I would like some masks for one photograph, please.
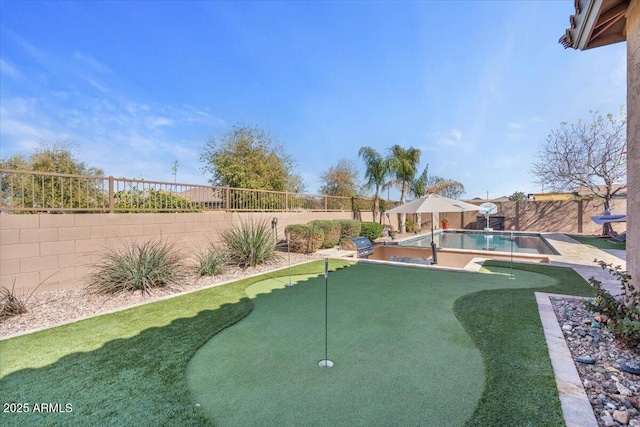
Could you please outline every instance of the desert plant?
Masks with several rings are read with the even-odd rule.
[[[221,235],[223,246],[228,250],[229,262],[242,268],[253,267],[271,260],[275,259],[278,255],[275,249],[275,240],[269,224],[265,221],[255,221],[251,220],[241,222],[239,226],[235,226],[223,231]]]
[[[320,220],[316,222],[316,227],[322,229],[324,233],[324,239],[322,244],[322,248],[333,248],[338,244],[340,240],[340,236],[341,228],[339,223],[335,221],[329,220]],[[313,227],[314,220],[308,224]]]
[[[285,228],[285,232],[290,234],[290,249],[292,252],[303,253],[309,253],[314,252],[321,248],[324,241],[324,232],[319,226],[314,228],[312,224],[290,224]]]
[[[361,227],[361,222],[357,220],[337,220],[341,227],[341,234],[340,239],[356,237],[360,235]]]
[[[26,301],[22,300],[22,299],[15,295],[15,280],[11,290],[4,286],[0,287],[0,321],[10,317],[26,313],[27,312],[26,305]]]
[[[172,244],[162,240],[152,240],[144,243],[133,243],[120,250],[114,249],[108,250],[94,266],[94,271],[90,276],[88,286],[89,290],[99,294],[111,294],[125,291],[132,292],[138,290],[142,293],[148,293],[157,288],[165,288],[180,284],[186,276],[187,272],[182,262],[183,258],[181,254]]]
[[[57,273],[57,271],[47,277],[36,286],[26,298],[19,297],[15,293],[15,278],[14,278],[11,290],[4,286],[0,287],[0,321],[10,317],[22,314],[27,313],[27,306],[28,302],[40,286],[44,283],[51,277]]]
[[[196,256],[196,264],[195,268],[198,275],[201,276],[215,276],[222,273],[229,259],[228,254],[220,248],[213,245],[210,245],[209,247],[199,252]]]
[[[361,230],[360,235],[368,238],[372,241],[380,237],[381,237],[384,226],[376,222],[361,222]]]
[[[638,307],[638,296],[631,282],[631,276],[619,266],[614,266],[601,260],[595,260],[601,268],[605,269],[620,280],[623,291],[621,298],[617,298],[611,295],[609,291],[603,288],[601,282],[593,277],[589,277],[589,283],[595,288],[595,298],[585,301],[585,307],[594,314],[599,312],[601,320],[605,316],[606,322],[604,322],[613,332],[616,337],[625,344],[636,345],[640,343],[640,310]]]

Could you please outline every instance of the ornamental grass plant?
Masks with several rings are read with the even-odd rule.
[[[143,243],[136,242],[121,249],[112,249],[106,252],[96,264],[93,272],[90,276],[88,287],[90,291],[100,294],[111,294],[121,292],[133,292],[138,290],[142,293],[149,293],[154,289],[160,289],[180,285],[189,273],[183,263],[183,256],[173,245],[166,241],[160,240],[151,240]]]
[[[14,286],[10,289],[4,286],[0,287],[0,322],[6,318],[26,313],[27,311],[26,307],[26,303],[19,297],[15,295],[15,282]]]
[[[195,270],[199,276],[215,276],[223,273],[225,267],[229,259],[228,254],[221,248],[210,244],[207,248],[196,254],[196,263]]]
[[[275,248],[275,239],[269,225],[266,221],[257,221],[252,220],[240,222],[240,225],[224,230],[221,235],[223,246],[228,252],[229,262],[242,268],[253,267],[275,259],[278,255]]]

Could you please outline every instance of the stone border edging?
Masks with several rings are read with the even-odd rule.
[[[538,309],[545,337],[557,387],[564,419],[567,427],[599,427],[593,409],[582,385],[579,375],[550,301],[550,297],[565,297],[564,295],[535,292]],[[576,296],[565,296],[572,298]]]

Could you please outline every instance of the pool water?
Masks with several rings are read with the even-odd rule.
[[[490,232],[478,231],[443,231],[435,233],[434,240],[438,248],[475,250],[488,251],[508,252],[521,253],[553,255],[557,253],[546,241],[540,234],[530,233]],[[426,247],[431,247],[431,235],[429,234],[408,241],[400,242],[399,245],[403,246]]]

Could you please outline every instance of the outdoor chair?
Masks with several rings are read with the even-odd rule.
[[[622,243],[626,242],[626,231],[620,234],[616,233],[618,232],[612,231],[610,240],[608,241],[615,243]]]

